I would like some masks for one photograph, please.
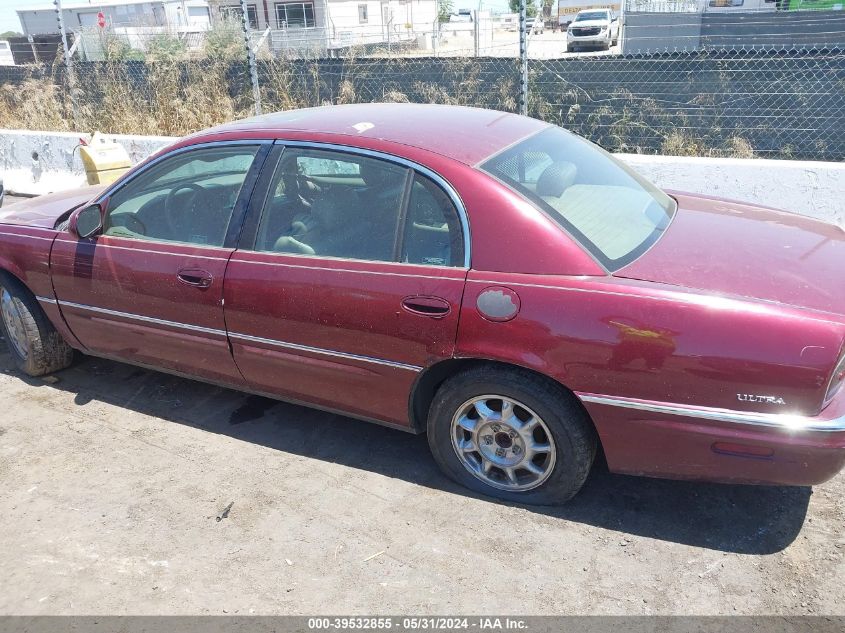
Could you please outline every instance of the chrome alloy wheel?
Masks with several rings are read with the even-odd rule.
[[[28,347],[26,343],[26,333],[22,316],[18,307],[11,294],[4,288],[0,288],[0,311],[9,341],[21,358],[25,360],[28,356]]]
[[[540,417],[525,405],[513,399],[498,395],[483,395],[472,398],[459,407],[451,422],[451,433],[452,445],[462,465],[482,482],[499,489],[516,492],[530,490],[539,486],[548,479],[554,468],[556,457],[554,441],[549,429]]]

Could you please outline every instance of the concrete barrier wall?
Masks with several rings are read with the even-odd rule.
[[[674,157],[647,155],[618,154],[620,158],[660,187],[720,196],[788,210],[845,226],[845,163],[751,159]],[[86,181],[77,148],[79,134],[6,130],[0,130],[0,174],[8,191],[26,194],[41,194],[82,185]],[[177,140],[171,137],[114,136],[108,136],[123,144],[134,163]]]
[[[712,195],[754,203],[785,210],[816,218],[845,227],[845,163],[752,159],[679,157],[644,155],[616,154],[645,177],[662,188]]]
[[[85,173],[78,150],[81,139],[90,140],[90,134],[12,130],[0,129],[0,174],[6,190],[25,195],[37,195],[79,186],[85,183]],[[177,139],[171,137],[132,136],[128,135],[107,135],[108,139],[113,139],[122,144],[135,164]]]

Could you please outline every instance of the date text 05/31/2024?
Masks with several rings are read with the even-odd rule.
[[[361,617],[314,617],[308,619],[308,629],[316,631],[323,630],[436,630],[481,630],[488,631],[511,630],[523,630],[527,628],[527,624],[523,619],[504,617],[399,617]]]

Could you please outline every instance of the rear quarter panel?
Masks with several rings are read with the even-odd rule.
[[[804,313],[784,306],[687,293],[669,287],[606,277],[573,277],[500,273],[473,270],[469,273],[462,310],[457,349],[458,356],[487,358],[527,367],[550,376],[577,393],[642,399],[659,402],[773,413],[818,414],[830,374],[840,352],[845,328],[841,319],[829,315]],[[513,320],[499,324],[484,318],[477,308],[478,295],[491,286],[505,286],[518,294],[522,308]],[[783,398],[785,406],[739,401],[738,394],[772,395]]]

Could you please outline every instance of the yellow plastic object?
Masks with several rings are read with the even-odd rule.
[[[104,137],[99,132],[95,132],[87,146],[80,146],[80,155],[85,169],[88,184],[107,184],[113,182],[131,167],[131,162],[127,152],[121,145]]]

